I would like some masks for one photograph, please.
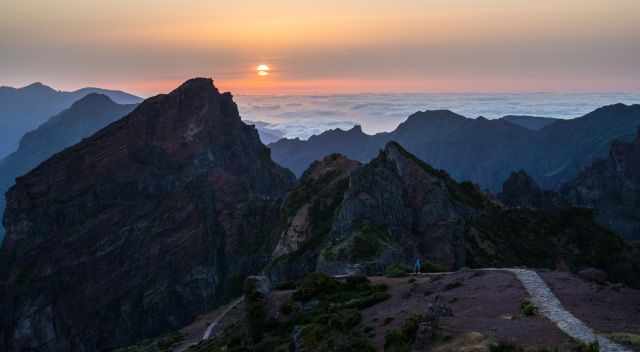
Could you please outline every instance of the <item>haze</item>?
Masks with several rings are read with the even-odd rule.
[[[220,88],[242,94],[297,94],[320,93],[394,92],[610,91],[640,91],[640,20],[640,2],[633,0],[600,1],[592,0],[524,1],[489,0],[323,1],[271,1],[119,0],[90,2],[82,0],[4,0],[0,6],[0,85],[20,86],[40,80],[61,89],[72,89],[88,85],[122,89],[145,96],[169,90],[188,77],[212,76]],[[271,70],[269,75],[260,76],[255,72],[258,64],[268,64]]]

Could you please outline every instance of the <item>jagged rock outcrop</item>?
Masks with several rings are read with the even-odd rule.
[[[476,267],[526,266],[578,270],[589,266],[604,269],[613,279],[636,285],[640,284],[634,275],[640,272],[640,268],[631,248],[618,236],[595,223],[589,210],[569,208],[536,209],[532,207],[508,208],[493,200],[476,186],[468,182],[456,183],[446,172],[435,169],[413,156],[397,143],[390,141],[374,160],[349,172],[328,174],[321,184],[307,181],[309,170],[302,182],[292,194],[305,195],[292,198],[308,200],[296,204],[309,204],[321,185],[342,184],[331,192],[330,202],[323,203],[322,211],[304,214],[307,223],[322,223],[321,231],[306,236],[296,237],[295,248],[283,255],[276,253],[266,272],[276,282],[298,279],[305,273],[315,270],[333,274],[347,274],[356,273],[379,274],[388,266],[398,264],[410,266],[417,258],[446,270],[456,269],[467,266]],[[281,241],[291,241],[290,232],[282,232]],[[526,182],[533,189],[537,189],[533,184]],[[302,206],[292,207],[298,211]]]
[[[41,351],[85,351],[106,350],[183,326],[197,314],[209,310],[230,296],[241,292],[244,276],[259,272],[275,246],[271,242],[279,212],[280,199],[292,185],[294,175],[272,162],[268,148],[260,143],[256,129],[242,122],[231,94],[218,92],[210,79],[192,79],[169,94],[149,98],[128,115],[74,146],[52,157],[18,180],[7,194],[7,208],[4,219],[7,235],[0,254],[0,320],[0,349],[11,351],[34,349]]]
[[[417,258],[423,258],[449,268],[463,267],[465,263],[464,240],[468,220],[478,209],[488,205],[488,200],[471,184],[457,184],[445,172],[433,169],[410,154],[395,142],[390,142],[375,159],[352,174],[349,186],[332,227],[329,244],[319,256],[319,266],[321,270],[331,273],[360,270],[375,271],[397,262],[409,264]]]
[[[274,261],[270,263],[267,270],[275,281],[283,281],[300,278],[306,273],[316,271],[319,252],[327,239],[336,215],[336,210],[343,200],[345,192],[349,186],[349,175],[362,164],[338,154],[333,154],[313,163],[300,180],[298,186],[289,193],[284,203],[283,208],[284,225],[278,243],[273,252]]]
[[[635,141],[628,143],[617,140],[611,144],[609,158],[597,161],[583,171],[572,181],[563,186],[560,191],[563,197],[573,205],[595,209],[597,221],[629,239],[640,239],[640,127]]]
[[[43,161],[55,154],[89,136],[97,131],[127,114],[135,108],[136,104],[121,105],[116,103],[106,95],[91,93],[76,102],[68,109],[52,117],[46,122],[23,136],[17,150],[6,157],[0,160],[0,214],[4,214],[5,204],[4,193],[15,183],[15,178],[26,173]],[[4,235],[4,227],[0,226],[0,243]]]

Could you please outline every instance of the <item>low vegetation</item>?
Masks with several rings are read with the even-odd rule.
[[[528,300],[524,300],[521,304],[520,308],[523,315],[526,316],[532,316],[536,315],[538,310],[536,306],[531,302]]]
[[[248,317],[247,321],[229,327],[216,339],[191,348],[189,352],[246,351],[289,351],[293,345],[296,350],[313,351],[376,351],[365,335],[361,322],[361,310],[376,304],[389,298],[386,285],[372,285],[366,277],[353,277],[340,281],[320,273],[313,273],[306,276],[299,284],[289,300],[279,306],[280,317],[269,316],[265,321],[260,318],[264,323],[261,327],[261,334],[257,340],[255,334],[249,334],[252,317]],[[250,335],[254,340],[248,338]]]

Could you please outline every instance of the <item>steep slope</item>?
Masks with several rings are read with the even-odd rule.
[[[524,266],[550,268],[561,267],[575,270],[591,266],[601,268],[609,272],[611,278],[636,285],[640,284],[634,275],[640,270],[631,248],[619,237],[596,224],[589,210],[573,209],[536,210],[530,209],[509,209],[494,201],[469,182],[457,183],[446,172],[435,169],[415,157],[395,142],[390,142],[371,162],[352,170],[327,175],[321,184],[342,186],[325,188],[335,201],[325,203],[321,212],[307,212],[307,223],[322,223],[311,235],[296,238],[296,247],[284,254],[274,253],[274,258],[267,272],[274,281],[285,281],[299,278],[306,272],[316,270],[333,274],[358,273],[376,274],[395,264],[410,266],[419,258],[432,267],[446,270],[457,269],[465,266],[476,267]],[[293,194],[308,201],[297,204],[313,204],[313,195],[318,193],[318,185],[305,178]],[[330,164],[326,159],[311,169]],[[283,270],[284,263],[297,270]],[[281,241],[286,240],[289,230],[281,235]],[[306,264],[299,265],[298,257]]]
[[[607,159],[594,162],[591,166],[582,171],[575,179],[563,186],[560,192],[571,204],[596,209],[596,217],[599,222],[627,238],[640,240],[640,127],[635,141],[630,143],[620,142],[614,142],[611,146],[609,155]]]
[[[545,117],[532,116],[520,115],[508,115],[501,118],[503,120],[520,126],[532,130],[539,130],[556,122],[561,120],[560,119]]]
[[[119,105],[105,95],[91,93],[73,104],[70,108],[54,116],[34,130],[27,133],[21,140],[17,151],[0,160],[0,214],[4,214],[5,204],[4,194],[15,181],[16,177],[24,174],[54,154],[59,152],[127,114],[133,109],[136,105]],[[0,243],[4,235],[4,227],[0,225]]]
[[[632,105],[616,104],[600,108],[582,117],[576,119],[559,121],[540,130],[541,143],[536,146],[534,162],[525,170],[538,181],[543,188],[554,188],[573,179],[580,171],[597,160],[608,157],[610,143],[627,135],[640,125],[640,105]]]
[[[340,153],[355,160],[366,161],[373,156],[390,140],[397,141],[419,158],[437,168],[446,169],[457,181],[469,180],[480,185],[484,189],[498,191],[506,178],[516,170],[524,170],[545,189],[554,189],[573,178],[578,172],[598,158],[606,157],[609,143],[613,140],[624,136],[640,124],[640,105],[629,105],[617,104],[598,109],[582,117],[554,122],[539,130],[526,128],[505,119],[489,120],[483,118],[469,119],[446,110],[440,110],[419,112],[411,116],[394,131],[370,136],[358,131],[329,131],[305,141],[295,140],[284,140],[271,144],[275,161],[291,169],[298,175],[312,162],[332,153]]]
[[[128,115],[74,146],[52,157],[18,180],[7,194],[7,208],[4,219],[7,234],[0,253],[1,309],[0,342],[3,350],[37,349],[41,351],[106,350],[183,326],[197,314],[209,310],[238,291],[245,276],[261,269],[273,247],[271,240],[279,210],[279,199],[292,186],[293,174],[273,163],[268,149],[260,143],[256,129],[243,123],[230,93],[220,94],[210,79],[192,79],[169,94],[149,98]]]
[[[501,193],[497,196],[504,204],[514,207],[524,207],[536,209],[560,209],[572,206],[586,208],[595,209],[595,221],[631,241],[640,239],[640,167],[640,127],[634,142],[614,141],[611,145],[608,158],[596,161],[583,170],[572,180],[562,185],[559,191],[543,191],[531,177],[522,170],[511,175],[504,184]]]
[[[97,88],[85,88],[70,92],[58,91],[40,83],[35,83],[22,88],[0,87],[0,158],[16,150],[20,138],[27,132],[34,129],[50,117],[70,107],[72,103],[91,93],[97,93],[106,95],[116,102],[122,104],[133,104],[139,102],[143,99],[124,92]]]

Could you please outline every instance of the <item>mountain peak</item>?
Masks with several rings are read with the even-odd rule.
[[[52,88],[40,82],[36,82],[19,89],[22,89],[20,90],[33,91],[51,92],[55,92],[56,91]]]
[[[177,88],[169,94],[175,94],[193,92],[202,92],[213,91],[217,94],[220,94],[218,90],[215,86],[212,78],[205,78],[200,77],[196,78],[193,78],[186,81]]]
[[[78,109],[93,108],[91,109],[99,108],[110,105],[116,104],[112,99],[107,96],[103,94],[95,93],[90,93],[72,104],[71,109]]]

